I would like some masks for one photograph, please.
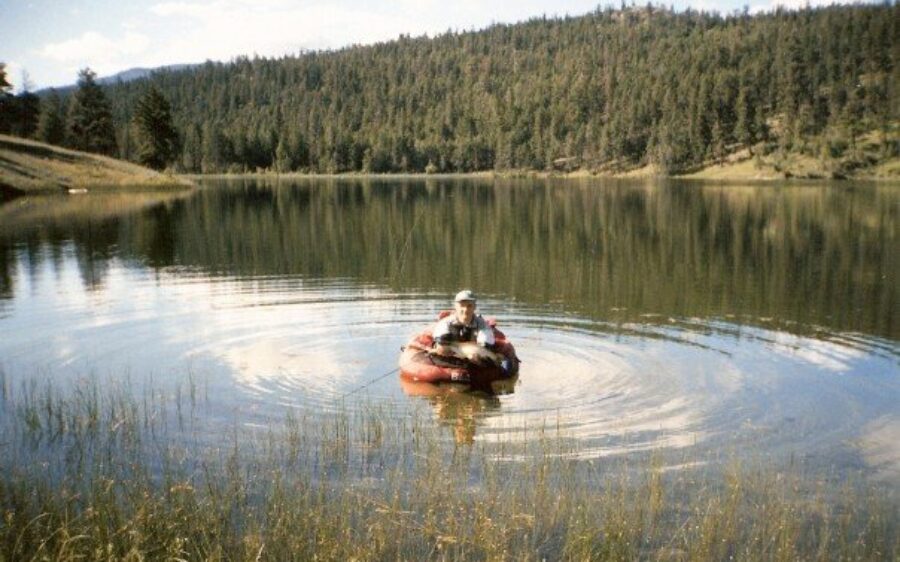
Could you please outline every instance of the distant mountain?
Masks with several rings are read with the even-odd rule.
[[[163,71],[168,71],[173,72],[188,69],[197,66],[196,64],[174,64],[151,68],[132,68],[109,76],[97,78],[96,83],[103,85],[114,85],[118,83],[126,83],[145,78],[156,72]],[[58,92],[63,94],[67,93],[75,88],[75,84],[62,86],[53,88]],[[51,88],[43,88],[34,93],[41,95],[49,93]]]
[[[152,73],[160,71],[177,71],[186,69],[198,65],[192,64],[175,64],[152,68],[134,68],[123,71],[107,77],[102,77],[97,79],[97,83],[104,85],[114,84],[118,82],[129,82],[150,76]]]

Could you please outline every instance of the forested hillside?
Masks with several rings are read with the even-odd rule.
[[[818,158],[840,158],[852,153],[861,134],[877,130],[887,141],[884,150],[896,153],[900,79],[900,6],[888,3],[874,6],[847,6],[727,16],[651,8],[612,9],[564,19],[537,19],[514,25],[496,25],[482,31],[446,34],[433,38],[403,38],[387,43],[276,59],[242,58],[229,63],[213,63],[104,88],[112,103],[119,154],[135,159],[132,113],[151,83],[169,100],[181,139],[177,167],[193,173],[266,169],[289,171],[451,172],[493,169],[565,169],[653,164],[663,171],[684,171],[745,146],[758,151],[801,151]]]

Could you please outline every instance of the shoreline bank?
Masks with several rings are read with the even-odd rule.
[[[0,135],[0,199],[8,199],[26,195],[73,193],[82,193],[87,189],[116,191],[150,189],[187,189],[193,187],[193,183],[181,176],[162,173],[128,162],[109,157],[68,149],[31,140],[4,135]]]
[[[177,176],[188,180],[231,179],[356,179],[378,180],[417,179],[451,180],[456,179],[603,179],[626,180],[686,180],[707,182],[746,183],[781,183],[788,181],[821,182],[841,182],[860,181],[884,183],[900,183],[900,176],[892,177],[861,175],[842,178],[833,178],[813,176],[777,175],[758,174],[754,175],[730,175],[726,173],[704,173],[700,172],[680,175],[665,175],[639,169],[632,172],[615,174],[580,171],[565,173],[541,171],[485,171],[431,174],[414,172],[398,173],[370,173],[354,172],[332,173],[314,173],[292,172],[287,173],[267,172],[220,173],[204,174],[181,174]]]

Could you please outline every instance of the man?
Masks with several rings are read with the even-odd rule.
[[[455,355],[454,351],[447,346],[451,344],[466,342],[475,342],[478,346],[490,348],[494,345],[495,341],[493,330],[481,316],[475,314],[476,304],[476,295],[470,290],[461,290],[454,298],[454,312],[439,321],[433,330],[432,334],[435,344],[435,353],[442,355]]]

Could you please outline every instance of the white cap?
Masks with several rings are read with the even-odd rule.
[[[457,293],[454,299],[455,302],[471,301],[474,302],[476,301],[476,295],[470,290],[466,289]]]

